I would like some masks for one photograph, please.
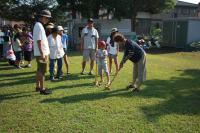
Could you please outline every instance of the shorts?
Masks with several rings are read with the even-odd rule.
[[[27,61],[31,61],[32,59],[32,51],[24,51],[24,60]]]
[[[67,55],[68,54],[67,49],[68,48],[63,48],[65,55]]]
[[[108,57],[113,59],[117,58],[117,54],[115,55],[108,53]]]
[[[87,49],[83,50],[83,61],[89,61],[89,58],[91,60],[95,60],[96,55],[96,51],[93,49]]]
[[[22,59],[22,51],[16,51],[18,52],[14,52],[14,53],[16,57],[16,61],[21,61]]]
[[[46,61],[44,63],[40,58],[40,56],[38,56],[36,57],[37,67],[37,72],[40,72],[44,75],[47,71],[48,60],[48,56],[45,57]]]
[[[103,64],[98,65],[98,71],[99,75],[102,75],[103,74],[102,70],[104,70],[104,72],[109,73],[108,67],[107,63]]]

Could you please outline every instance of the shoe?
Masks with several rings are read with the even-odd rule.
[[[88,75],[94,75],[93,72],[89,72]]]
[[[20,66],[16,66],[17,69],[24,69]]]
[[[86,73],[85,72],[81,72],[81,75],[86,75]]]
[[[67,72],[67,75],[70,75],[72,73]]]
[[[130,89],[135,87],[131,84],[127,86],[126,89]]]
[[[62,76],[58,76],[58,77],[56,78],[60,80],[64,78]]]
[[[55,81],[55,78],[52,76],[50,76],[50,80],[53,81]]]
[[[41,89],[37,87],[35,88],[36,92],[39,92],[40,90]]]
[[[134,94],[135,90],[137,92],[141,91],[137,88],[133,88],[132,91]]]
[[[40,90],[40,94],[43,95],[47,95],[52,94],[52,91],[48,89],[43,89],[45,90]]]
[[[27,67],[30,68],[33,66],[30,64],[28,64]]]

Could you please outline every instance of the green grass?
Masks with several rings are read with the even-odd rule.
[[[162,132],[171,133],[177,132],[181,133],[200,132],[200,60],[200,52],[173,52],[175,53],[152,54],[147,54],[148,64],[148,73],[147,80],[142,87],[142,92],[133,94],[124,88],[132,80],[132,64],[128,61],[112,85],[112,91],[104,91],[104,87],[97,88],[93,85],[94,77],[85,75],[84,77],[80,75],[80,66],[82,57],[76,53],[71,53],[70,60],[70,67],[72,75],[70,77],[59,82],[52,82],[48,81],[48,73],[47,78],[46,85],[53,90],[53,94],[48,96],[40,95],[34,91],[35,87],[35,72],[36,66],[34,60],[32,69],[17,70],[10,66],[5,62],[0,62],[0,133],[15,132],[22,132],[27,133],[31,132],[52,133],[60,132],[61,133],[85,132],[90,133],[122,133],[126,132],[151,133],[158,133]],[[63,72],[66,72],[65,67]]]

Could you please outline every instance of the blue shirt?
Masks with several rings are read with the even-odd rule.
[[[61,39],[63,46],[63,48],[67,49],[68,43],[68,39],[69,41],[68,35],[64,34],[63,34]]]
[[[136,63],[140,60],[145,53],[143,49],[135,42],[131,40],[126,40],[125,45],[124,55],[122,60],[121,63],[125,63],[128,59],[133,62]]]

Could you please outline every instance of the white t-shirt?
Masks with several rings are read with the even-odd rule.
[[[4,41],[3,36],[4,38],[5,33],[4,35],[4,32],[0,31],[0,45],[3,45]]]
[[[118,51],[118,47],[117,49],[118,44],[115,42],[114,43],[114,47],[110,46],[112,45],[110,42],[111,38],[109,37],[108,37],[106,42],[108,45],[108,53],[114,55],[116,55]]]
[[[48,41],[50,50],[50,59],[58,59],[63,57],[64,55],[63,45],[62,44],[61,37],[62,36],[58,35],[57,34],[56,41],[53,37],[51,33],[48,37]]]
[[[98,31],[94,28],[90,29],[86,26],[82,31],[81,36],[83,39],[84,43],[83,46],[84,44],[83,48],[86,49],[95,49],[96,47],[96,39],[100,38],[99,37]]]
[[[33,44],[34,48],[34,56],[41,56],[38,46],[37,40],[38,41],[39,39],[40,41],[41,39],[42,45],[43,54],[46,56],[50,54],[49,46],[48,45],[48,41],[46,35],[45,30],[43,26],[40,22],[36,22],[35,26],[34,24],[33,34],[34,46]]]
[[[103,65],[107,64],[107,57],[108,55],[107,50],[98,49],[97,54],[97,64],[99,65]]]

